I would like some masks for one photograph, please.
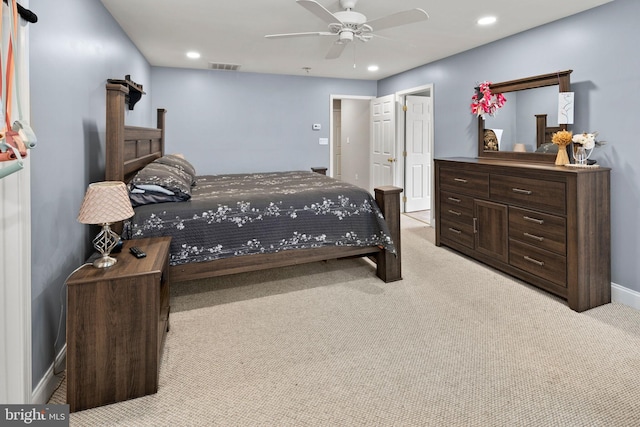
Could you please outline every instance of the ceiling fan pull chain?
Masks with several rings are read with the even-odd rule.
[[[353,67],[355,70],[356,66],[356,46],[357,45],[353,44]]]

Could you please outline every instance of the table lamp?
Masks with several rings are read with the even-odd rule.
[[[118,181],[104,181],[90,184],[87,190],[77,219],[82,224],[97,224],[102,226],[102,230],[93,240],[94,247],[99,251],[102,256],[94,261],[93,266],[99,268],[105,268],[113,265],[118,261],[109,255],[119,240],[119,235],[109,228],[111,224],[132,217],[134,213],[125,183]]]

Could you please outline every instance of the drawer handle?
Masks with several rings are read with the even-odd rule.
[[[456,198],[452,197],[448,197],[448,200],[456,203],[460,203],[461,201],[461,199]]]
[[[452,214],[457,216],[461,216],[461,212],[455,211],[450,209],[450,210],[447,211]]]
[[[523,219],[527,221],[533,222],[541,225],[544,224],[544,220],[540,219],[532,218],[527,216],[523,216]]]
[[[528,256],[524,256],[524,259],[539,266],[544,266],[544,262],[542,261],[537,260]]]
[[[473,230],[474,234],[477,234],[478,233],[477,218],[473,218]]]
[[[516,193],[530,195],[533,193],[532,191],[518,188],[512,188],[512,191]]]
[[[524,235],[525,236],[536,240],[540,242],[544,241],[544,237],[539,236],[535,235],[525,232]]]
[[[454,178],[454,181],[461,183],[467,183],[468,181],[468,180],[460,178]]]
[[[447,228],[450,229],[448,230],[457,234],[461,234],[461,231],[453,228]]]

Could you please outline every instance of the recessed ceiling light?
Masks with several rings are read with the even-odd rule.
[[[201,57],[200,53],[193,51],[187,52],[187,57],[191,59],[197,59]]]
[[[373,72],[378,71],[379,67],[380,66],[375,65],[371,65],[367,67],[368,71]]]
[[[489,25],[494,24],[497,20],[498,19],[494,16],[488,16],[478,19],[477,23],[480,25]]]

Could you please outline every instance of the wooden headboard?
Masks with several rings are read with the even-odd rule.
[[[108,83],[106,87],[106,152],[105,181],[121,181],[128,182],[138,170],[142,169],[147,164],[164,155],[165,119],[166,109],[157,109],[157,128],[149,128],[130,126],[125,126],[126,97],[130,91],[125,85]]]
[[[535,115],[536,119],[536,141],[537,147],[535,148],[540,148],[543,144],[547,143],[551,143],[551,141],[553,134],[561,130],[567,130],[567,125],[562,125],[554,127],[547,127],[547,114],[538,114],[540,115]]]

